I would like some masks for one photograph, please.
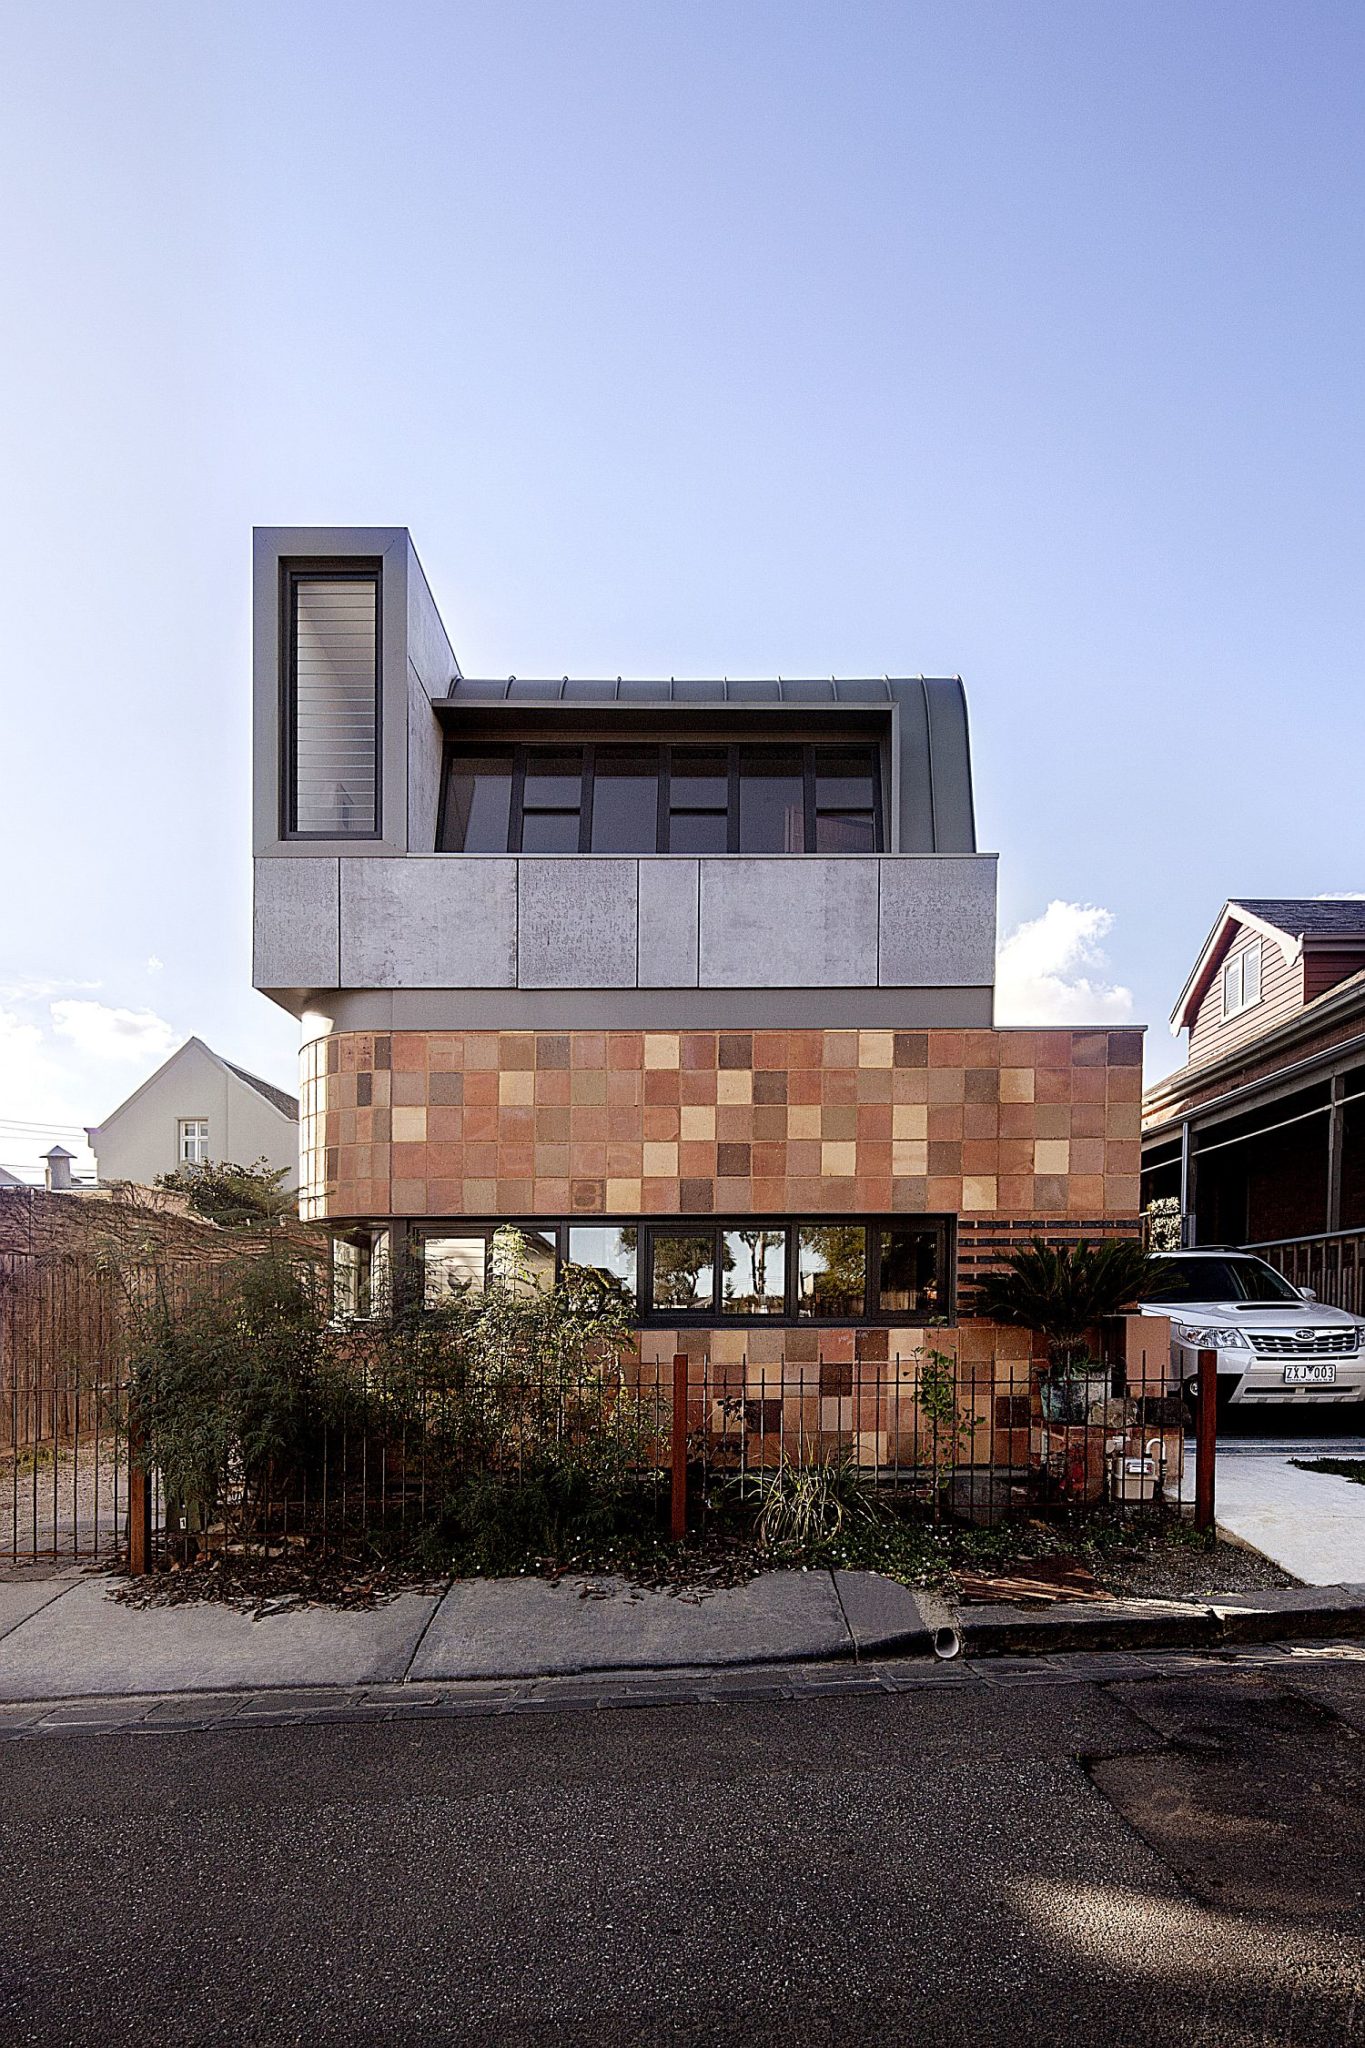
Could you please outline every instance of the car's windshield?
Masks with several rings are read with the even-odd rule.
[[[1144,1292],[1144,1300],[1156,1303],[1177,1303],[1185,1301],[1228,1301],[1258,1303],[1300,1302],[1300,1295],[1273,1267],[1255,1257],[1234,1255],[1170,1261],[1160,1279]]]

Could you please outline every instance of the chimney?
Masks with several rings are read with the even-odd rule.
[[[72,1191],[71,1163],[75,1155],[59,1144],[55,1144],[44,1156],[46,1187],[50,1192]]]

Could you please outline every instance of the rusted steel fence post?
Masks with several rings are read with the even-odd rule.
[[[685,1354],[675,1352],[673,1361],[671,1451],[671,1538],[680,1542],[686,1536],[687,1516],[687,1428],[688,1360]]]
[[[1196,1490],[1195,1527],[1212,1534],[1215,1522],[1215,1478],[1217,1419],[1217,1351],[1210,1348],[1198,1352],[1196,1441]]]
[[[145,1449],[140,1433],[130,1429],[128,1440],[128,1568],[131,1575],[146,1575],[151,1568],[152,1532],[152,1475],[145,1462]]]

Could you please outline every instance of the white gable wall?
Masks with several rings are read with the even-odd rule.
[[[191,1041],[133,1098],[91,1135],[100,1183],[129,1180],[146,1186],[179,1166],[179,1121],[195,1117],[207,1118],[209,1157],[249,1165],[264,1155],[272,1167],[288,1169],[286,1185],[292,1191],[298,1183],[298,1127],[257,1092],[230,1072],[203,1047]]]

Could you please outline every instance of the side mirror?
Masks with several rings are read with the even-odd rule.
[[[1316,1290],[1311,1287],[1304,1286],[1296,1290],[1304,1301],[1315,1302],[1319,1299]]]

